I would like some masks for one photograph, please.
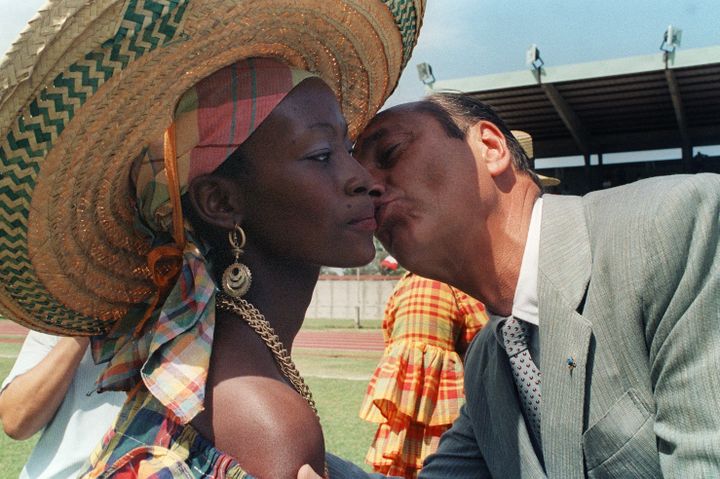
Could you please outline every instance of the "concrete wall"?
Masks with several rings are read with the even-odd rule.
[[[344,319],[355,319],[359,316],[359,320],[382,320],[385,305],[399,277],[371,276],[360,276],[360,280],[353,276],[322,276],[313,294],[313,298],[306,314],[307,318]]]

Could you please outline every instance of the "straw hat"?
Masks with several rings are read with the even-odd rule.
[[[533,143],[531,135],[524,131],[520,130],[511,130],[511,132],[518,141],[520,145],[530,160],[534,160],[534,152]],[[561,182],[559,179],[535,173],[543,187],[558,186]]]
[[[177,98],[199,80],[222,67],[248,57],[272,57],[282,59],[291,66],[315,72],[333,88],[348,120],[351,134],[357,134],[394,89],[416,42],[426,0],[152,0],[50,0],[24,31],[0,65],[0,315],[37,330],[61,334],[92,334],[104,332],[130,308],[154,293],[145,258],[150,246],[133,230],[128,188],[129,165],[149,140],[159,137],[170,123]]]

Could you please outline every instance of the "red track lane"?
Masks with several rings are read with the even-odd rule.
[[[351,330],[334,331],[330,330],[301,330],[296,337],[293,347],[298,348],[323,349],[364,351],[384,351],[384,346],[382,332],[378,330],[359,331]]]
[[[382,334],[381,330],[302,330],[298,333],[293,346],[297,348],[342,350],[365,351],[382,351],[384,347]],[[19,343],[23,341],[28,329],[8,320],[0,320],[0,342],[11,343]]]
[[[26,334],[27,334],[28,329],[13,322],[8,320],[0,320],[0,343],[22,343]]]

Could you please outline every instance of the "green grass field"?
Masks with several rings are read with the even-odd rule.
[[[0,479],[17,479],[25,461],[36,441],[37,436],[25,441],[14,441],[0,431]],[[0,343],[0,378],[4,379],[7,375],[14,364],[14,360],[20,348],[20,344],[12,343]]]
[[[363,352],[297,349],[294,353],[296,363],[311,389],[317,404],[325,436],[327,450],[360,465],[369,470],[363,459],[375,431],[375,426],[359,419],[358,414],[368,380],[380,358],[381,352]],[[26,441],[14,441],[0,431],[0,479],[16,479],[25,461],[36,441],[36,437]],[[4,379],[11,369],[20,346],[19,344],[0,343],[0,378]],[[309,327],[319,329],[323,321],[319,321]]]

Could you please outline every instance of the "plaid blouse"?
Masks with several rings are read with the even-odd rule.
[[[90,457],[89,468],[81,477],[85,479],[111,478],[116,479],[162,479],[173,478],[196,479],[204,478],[225,479],[252,479],[232,457],[216,449],[211,442],[204,438],[190,424],[183,424],[161,403],[145,389],[141,389],[130,394],[114,425]]]
[[[408,273],[398,283],[387,304],[383,325],[386,346],[384,354],[370,381],[360,413],[361,418],[379,424],[374,440],[366,456],[366,462],[382,474],[414,478],[426,456],[435,451],[442,433],[447,430],[458,415],[463,401],[463,368],[461,356],[475,335],[489,320],[483,304],[449,285]]]

